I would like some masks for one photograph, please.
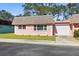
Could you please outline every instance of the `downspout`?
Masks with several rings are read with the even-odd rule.
[[[70,22],[70,26],[72,37],[74,35],[73,26],[72,22],[71,24]]]
[[[55,23],[53,23],[53,35],[55,35]]]

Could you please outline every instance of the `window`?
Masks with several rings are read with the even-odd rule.
[[[36,30],[36,25],[34,25],[34,30]]]
[[[37,25],[37,30],[43,30],[43,25]]]
[[[21,29],[21,25],[20,26],[19,24],[18,29]]]
[[[34,25],[34,30],[47,30],[47,26],[45,25]]]
[[[47,26],[45,24],[44,26],[44,30],[47,30]]]
[[[26,29],[26,27],[27,26],[23,25],[23,29]]]
[[[19,24],[18,29],[26,29],[26,26],[24,25],[20,25]]]

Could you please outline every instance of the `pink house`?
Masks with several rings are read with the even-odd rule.
[[[15,32],[13,32],[17,35],[34,35],[47,36],[54,36],[52,35],[61,36],[73,36],[73,34],[74,30],[79,29],[79,15],[77,14],[75,15],[73,15],[73,16],[68,19],[70,20],[62,21],[55,21],[53,20],[53,16],[33,16],[19,17],[15,17],[12,24],[14,25],[15,29],[14,28]]]

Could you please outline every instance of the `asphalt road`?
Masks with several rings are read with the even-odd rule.
[[[9,43],[1,43],[0,41],[0,56],[79,56],[79,48],[77,45],[76,47],[72,46],[58,46],[52,45],[53,46],[43,45],[27,44],[23,44]]]

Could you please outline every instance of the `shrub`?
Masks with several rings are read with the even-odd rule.
[[[77,30],[75,30],[74,33],[74,37],[79,37],[79,29]]]

